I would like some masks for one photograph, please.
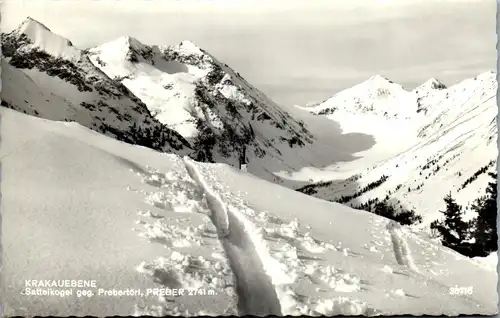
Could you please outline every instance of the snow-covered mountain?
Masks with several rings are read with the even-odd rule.
[[[363,132],[374,135],[377,143],[373,149],[358,154],[361,159],[331,168],[330,177],[323,178],[323,182],[303,187],[300,191],[328,200],[341,201],[357,206],[377,199],[381,201],[385,200],[415,211],[424,217],[424,225],[439,217],[444,207],[443,197],[450,192],[464,208],[483,194],[490,178],[486,173],[495,171],[497,155],[497,106],[496,102],[497,82],[495,73],[487,72],[452,86],[448,88],[437,80],[432,79],[412,91],[406,91],[382,77],[375,77],[366,82],[338,94],[325,102],[307,109],[316,114],[325,116],[341,124],[343,130]],[[340,96],[346,101],[339,110],[330,112],[339,100]],[[386,88],[388,93],[384,95],[373,94],[381,87]],[[349,108],[358,101],[362,101],[359,108]],[[394,116],[384,116],[381,112],[391,114],[390,110],[394,111]]]
[[[2,142],[0,157],[2,161],[2,308],[5,316],[44,316],[179,315],[188,316],[211,315],[389,315],[494,314],[498,312],[497,275],[494,255],[480,261],[466,258],[419,233],[379,216],[315,198],[266,181],[223,164],[197,163],[191,159],[121,142],[90,130],[79,124],[37,118],[2,107],[0,111]],[[52,280],[60,281],[68,279],[95,281],[95,287],[65,288],[52,286]],[[182,290],[184,295],[162,295],[159,289]],[[61,298],[61,291],[73,291]]]
[[[146,105],[119,82],[114,81],[93,65],[86,54],[72,45],[70,41],[51,32],[47,27],[29,17],[17,28],[8,34],[2,34],[2,77],[4,82],[1,94],[2,105],[28,114],[54,120],[75,121],[91,129],[130,143],[138,144],[165,151],[174,151],[187,154],[192,152],[191,145],[178,133],[162,124],[152,116]]]
[[[302,158],[289,162],[288,157],[299,149],[312,146],[314,138],[302,122],[298,121],[246,81],[235,71],[189,41],[172,46],[145,45],[130,37],[122,37],[94,48],[83,50],[74,47],[70,41],[51,32],[47,27],[29,17],[18,28],[2,37],[4,75],[8,82],[1,96],[3,105],[29,114],[55,120],[75,121],[96,131],[111,135],[121,140],[183,155],[188,154],[195,159],[212,162],[224,162],[238,167],[240,160],[245,161],[250,172],[270,180],[277,180],[273,172],[288,166],[299,168],[304,165]]]
[[[308,107],[315,113],[321,115],[327,115],[339,112],[343,112],[357,114],[374,114],[389,118],[408,118],[411,114],[415,112],[415,103],[411,102],[413,94],[407,91],[401,86],[380,75],[376,75],[361,83],[349,89],[339,92],[332,97],[318,104],[312,104]]]
[[[197,159],[212,162],[223,162],[238,166],[240,158],[244,155],[249,171],[269,179],[272,176],[266,176],[267,161],[286,161],[287,154],[295,150],[313,142],[313,137],[302,123],[296,120],[262,93],[248,83],[235,71],[189,41],[184,41],[177,45],[167,46],[148,46],[131,37],[123,37],[88,50],[89,57],[95,66],[99,68],[110,77],[122,83],[145,103],[159,121],[183,135],[198,151]]]

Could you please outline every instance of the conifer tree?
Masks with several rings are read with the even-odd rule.
[[[476,211],[478,215],[474,222],[475,227],[473,235],[475,239],[475,248],[486,255],[493,251],[497,250],[497,228],[496,224],[497,212],[497,173],[491,173],[489,174],[494,180],[493,182],[489,182],[485,196],[476,200],[472,206],[472,209]]]
[[[444,200],[446,204],[446,211],[439,211],[444,214],[445,218],[443,221],[437,220],[431,223],[431,229],[437,230],[441,237],[443,245],[452,248],[456,248],[462,244],[468,239],[469,234],[468,230],[469,226],[468,222],[463,221],[462,216],[462,207],[452,198],[451,192],[445,196]]]

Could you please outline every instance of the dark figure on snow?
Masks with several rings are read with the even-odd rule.
[[[240,152],[239,163],[239,169],[242,170],[242,168],[246,167],[246,146],[243,146]]]

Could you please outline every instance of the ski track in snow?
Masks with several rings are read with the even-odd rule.
[[[188,173],[191,177],[203,190],[206,196],[207,202],[212,215],[211,218],[219,234],[236,278],[237,291],[239,300],[239,311],[240,315],[281,315],[281,307],[271,280],[264,270],[263,266],[255,247],[243,223],[234,215],[232,211],[229,211],[218,195],[213,192],[207,185],[201,174],[192,162],[185,158],[185,163]]]
[[[221,198],[215,193],[211,191],[194,165],[185,158],[184,160],[187,171],[192,180],[194,180],[204,194],[207,202],[208,207],[211,212],[211,219],[216,228],[220,238],[222,239],[228,237],[230,233],[230,222],[228,213],[227,208]]]
[[[401,227],[398,223],[394,221],[390,221],[387,225],[387,230],[389,231],[393,247],[395,257],[398,264],[407,267],[414,272],[419,273],[418,269],[415,265],[408,244],[403,236],[402,232]]]

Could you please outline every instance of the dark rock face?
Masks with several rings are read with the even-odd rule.
[[[216,151],[222,156],[227,158],[231,157],[238,158],[245,149],[253,152],[256,157],[262,158],[271,150],[280,154],[279,144],[284,144],[291,148],[304,146],[306,142],[311,142],[310,136],[296,131],[290,128],[287,121],[287,114],[278,114],[274,118],[269,115],[269,110],[257,100],[247,95],[248,103],[224,97],[220,92],[215,89],[209,72],[206,81],[198,81],[195,93],[197,98],[197,107],[210,110],[221,120],[223,129],[213,129],[208,123],[198,120],[199,133],[195,145],[201,144],[206,145],[200,148],[194,147],[200,151],[199,158],[213,158],[212,152]],[[260,140],[256,136],[254,127],[260,124],[272,126],[277,130],[276,136],[260,136]]]
[[[205,121],[199,119],[197,123],[199,132],[195,142],[195,150],[199,149],[199,158],[213,158],[213,151],[217,152],[221,155],[226,158],[239,156],[245,145],[250,145],[255,147],[259,147],[255,140],[255,136],[251,127],[251,124],[242,120],[242,116],[237,112],[238,106],[236,102],[230,100],[226,100],[220,93],[214,91],[208,86],[206,86],[200,82],[197,86],[198,107],[202,108],[208,108],[214,112],[218,117],[222,119],[222,129],[215,129]],[[196,145],[201,145],[200,149]]]

